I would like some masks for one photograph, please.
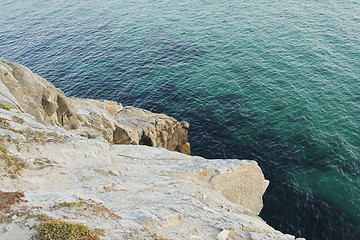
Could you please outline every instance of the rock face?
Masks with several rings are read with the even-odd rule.
[[[263,204],[262,197],[269,184],[269,182],[265,180],[262,172],[258,165],[251,162],[248,164],[233,168],[224,172],[216,172],[208,175],[209,181],[209,187],[216,190],[221,192],[227,199],[235,203],[243,206],[250,210],[252,215],[258,215],[263,208]]]
[[[160,148],[134,145],[112,145],[101,138],[91,139],[85,138],[56,126],[46,126],[39,123],[28,114],[0,109],[0,141],[2,158],[0,162],[0,191],[7,192],[23,191],[26,202],[12,206],[10,213],[0,208],[0,216],[10,221],[0,223],[0,240],[19,239],[31,239],[39,230],[34,225],[38,226],[47,218],[84,224],[91,229],[103,229],[105,235],[100,239],[195,239],[199,240],[220,239],[228,239],[261,240],[265,239],[294,240],[294,237],[275,230],[256,215],[262,207],[262,194],[268,184],[256,162],[236,159],[210,160],[199,157],[190,156]],[[3,162],[7,159],[17,159],[16,164],[25,163],[22,170],[16,173],[8,173],[13,170]],[[36,218],[30,216],[42,216]]]
[[[78,107],[78,111],[77,116],[81,124],[80,128],[76,131],[81,135],[90,138],[102,137],[112,144],[120,144],[145,145],[155,147],[160,147],[190,155],[190,145],[188,141],[188,133],[189,123],[185,122],[179,122],[173,118],[163,114],[153,113],[149,111],[129,106],[123,108],[121,104],[111,101],[73,98]]]
[[[1,97],[5,99],[4,104],[8,104],[12,107],[30,114],[34,116],[39,122],[46,124],[59,124],[66,129],[77,129],[79,126],[79,122],[76,116],[76,105],[69,99],[65,96],[63,92],[55,87],[44,79],[33,73],[27,68],[21,65],[3,60],[0,60],[0,70],[1,90],[5,86],[8,90],[3,93]]]
[[[97,100],[76,98],[72,98],[76,103],[78,107],[78,111],[77,116],[80,122],[80,127],[77,131],[79,134],[85,137],[90,138],[102,137],[110,143],[114,143],[113,138],[113,134],[116,129],[117,123],[114,118],[115,114],[119,112],[123,108],[122,105],[112,101],[102,100]]]
[[[114,143],[120,143],[140,145],[145,145],[155,147],[162,147],[169,150],[181,152],[186,154],[190,154],[190,145],[187,138],[189,125],[187,122],[177,122],[174,118],[161,114],[152,113],[145,110],[133,107],[125,107],[116,114],[115,118],[118,124],[114,133]]]
[[[156,147],[161,147],[186,154],[190,154],[190,145],[187,139],[189,124],[186,122],[178,122],[174,118],[161,114],[152,113],[148,111],[132,107],[127,107],[123,108],[122,105],[112,101],[72,98],[74,99],[67,98],[62,91],[58,89],[39,76],[33,73],[27,68],[21,65],[4,60],[0,60],[0,103],[23,112],[31,114],[41,123],[49,125],[59,125],[68,130],[74,130],[82,136],[90,138],[102,137],[111,143],[118,144],[125,144],[146,145]]]

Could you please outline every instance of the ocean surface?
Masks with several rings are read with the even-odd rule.
[[[255,1],[233,0],[185,0],[179,1],[157,0],[120,1],[112,0],[47,0],[0,0],[0,57],[23,64],[61,89],[69,96],[114,100],[121,103],[167,114],[190,122],[190,139],[193,154],[211,158],[235,158],[257,160],[271,184],[264,196],[264,208],[261,215],[270,225],[283,232],[312,239],[340,240],[360,239],[360,2],[356,0],[261,0]]]

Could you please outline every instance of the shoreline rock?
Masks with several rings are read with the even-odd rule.
[[[118,112],[115,116],[118,124],[113,136],[114,136],[114,143],[119,144],[126,144],[145,145],[155,147],[162,147],[172,151],[176,151],[190,155],[190,145],[188,141],[188,133],[189,123],[185,122],[178,122],[173,118],[163,114],[152,113],[149,111],[133,107],[125,107]]]
[[[123,108],[120,104],[110,101],[72,98],[68,101],[69,105],[68,109],[76,111],[70,115],[79,121],[76,129],[68,129],[51,123],[57,116],[56,111],[63,111],[58,103],[54,113],[39,121],[36,117],[27,113],[18,98],[5,90],[0,94],[0,103],[7,104],[12,103],[11,110],[0,109],[0,171],[0,204],[5,207],[0,209],[0,238],[5,240],[18,239],[32,239],[40,234],[39,227],[50,221],[82,224],[95,233],[100,230],[99,239],[213,239],[230,240],[234,239],[257,240],[263,239],[294,240],[294,236],[282,233],[267,225],[258,215],[263,206],[262,197],[269,183],[255,161],[232,159],[215,159],[211,160],[167,150],[163,146],[173,150],[188,144],[187,137],[188,122],[180,123],[170,117],[131,107]],[[4,61],[0,61],[0,88],[5,75],[11,74]],[[46,113],[44,106],[40,104],[38,96],[33,98],[37,113]],[[24,196],[11,203],[3,202],[5,198],[2,194],[9,196]],[[110,144],[121,138],[125,138],[132,145]],[[123,133],[115,133],[118,129],[123,129]],[[134,145],[143,142],[145,146]],[[52,88],[45,84],[44,89]],[[64,97],[55,90],[59,97]]]
[[[50,83],[43,78],[33,73],[27,68],[19,64],[0,59],[0,75],[1,85],[5,86],[8,90],[6,95],[2,95],[1,100],[8,104],[11,107],[30,114],[34,116],[41,123],[49,125],[61,124],[66,129],[76,129],[79,127],[79,123],[76,117],[76,105],[71,100],[66,97],[62,91],[56,88]]]
[[[92,138],[101,137],[113,144],[127,144],[144,145],[156,147],[163,147],[172,151],[176,151],[191,155],[190,146],[188,139],[188,133],[189,123],[176,121],[175,119],[164,114],[160,114],[133,107],[127,107],[123,108],[121,104],[112,101],[74,98],[67,98],[62,91],[56,88],[50,83],[43,78],[33,73],[27,68],[19,64],[0,59],[0,89],[2,93],[0,96],[0,102],[17,110],[31,114],[40,122],[47,125],[59,125],[68,130],[73,130],[85,137]]]

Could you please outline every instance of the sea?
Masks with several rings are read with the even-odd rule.
[[[270,183],[264,197],[264,207],[260,215],[267,223],[280,231],[311,240],[360,240],[360,0],[185,0],[179,1],[155,0],[0,0],[0,58],[23,64],[65,92],[67,96],[110,100],[164,114],[190,122],[189,137],[193,154],[209,158],[232,158],[256,160]]]

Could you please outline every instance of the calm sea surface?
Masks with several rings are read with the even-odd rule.
[[[270,225],[284,232],[313,239],[360,239],[360,2],[356,0],[263,0],[255,1],[233,0],[184,0],[180,1],[150,0],[127,1],[111,0],[55,0],[0,0],[0,57],[23,64],[61,89],[69,96],[108,99],[158,112],[162,112],[191,123],[190,138],[193,154],[211,158],[235,158],[256,160],[271,183],[264,197],[265,206],[261,215]]]

